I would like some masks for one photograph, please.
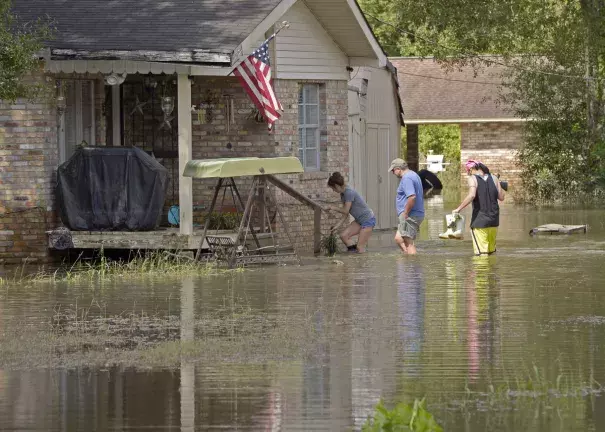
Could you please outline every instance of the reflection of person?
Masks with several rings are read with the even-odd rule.
[[[357,252],[361,253],[365,252],[368,241],[376,224],[376,220],[373,212],[366,203],[364,199],[353,189],[346,185],[343,177],[339,172],[335,172],[330,177],[328,181],[328,186],[335,192],[340,194],[342,207],[333,207],[330,209],[344,215],[342,219],[335,227],[339,227],[348,221],[349,214],[355,219],[340,234],[341,239],[347,247],[349,252]],[[355,245],[351,238],[358,235],[358,243]]]
[[[403,159],[399,159],[392,160],[389,170],[401,180],[397,190],[396,203],[396,207],[399,220],[398,229],[395,237],[395,241],[399,246],[403,252],[411,255],[416,254],[416,249],[414,241],[418,233],[421,224],[424,218],[424,202],[422,182],[419,176],[413,171],[409,169],[407,164]]]
[[[491,254],[496,251],[496,243],[497,231],[499,224],[499,205],[498,201],[504,201],[504,192],[499,181],[495,176],[490,174],[489,170],[483,163],[473,160],[469,160],[466,164],[469,192],[462,202],[452,213],[458,213],[472,202],[472,216],[470,225],[473,242],[473,246],[475,255]]]
[[[424,327],[425,293],[426,282],[424,276],[423,268],[416,262],[409,260],[401,260],[397,265],[398,285],[397,289],[401,337],[403,344],[403,363],[404,373],[408,376],[418,376],[421,368],[421,359],[422,347],[424,340]]]
[[[498,304],[498,291],[493,268],[492,270],[493,257],[482,256],[473,258],[472,268],[467,275],[466,291],[467,299],[467,332],[469,377],[473,381],[479,376],[482,362],[489,365],[494,363],[494,343],[497,338],[498,324],[496,320]]]

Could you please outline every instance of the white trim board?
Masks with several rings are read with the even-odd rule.
[[[185,74],[195,76],[227,76],[232,69],[228,66],[204,66],[157,62],[130,61],[108,60],[51,60],[45,63],[45,70],[51,73],[85,73],[98,74],[120,73],[135,74],[135,73],[146,74],[150,73],[157,74],[165,73],[168,74]]]
[[[373,49],[379,61],[379,67],[386,67],[388,59],[375,37],[366,20],[356,0],[347,0],[347,2],[364,33],[366,37]]]
[[[238,63],[238,61],[250,55],[252,49],[257,49],[256,45],[260,39],[265,39],[266,34],[275,24],[298,0],[282,0],[261,22],[242,42],[234,51],[231,60],[231,65],[233,66]]]
[[[470,123],[514,123],[516,122],[521,123],[533,120],[532,119],[512,118],[473,118],[469,119],[415,119],[413,120],[405,119],[405,124],[408,125],[436,124]]]

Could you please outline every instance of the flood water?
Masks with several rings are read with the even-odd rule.
[[[3,357],[0,373],[0,430],[63,431],[143,430],[148,431],[246,430],[255,431],[358,431],[381,397],[389,405],[426,398],[427,408],[447,431],[605,431],[605,402],[600,385],[605,383],[605,210],[540,209],[503,206],[496,256],[474,259],[469,236],[461,241],[437,239],[444,229],[443,214],[456,206],[437,197],[429,202],[416,257],[401,257],[391,242],[392,233],[375,235],[368,255],[305,260],[304,266],[273,267],[208,277],[163,280],[158,278],[106,283],[61,283],[23,287],[2,287],[0,295],[0,349],[17,352],[32,339],[20,330],[46,331],[58,310],[87,310],[78,319],[91,320],[99,316],[136,316],[173,317],[175,324],[168,342],[151,342],[152,355],[134,355],[137,346],[93,352],[60,354],[52,345],[42,357],[35,342],[30,354],[17,358]],[[531,238],[528,230],[543,223],[590,224],[588,234]],[[202,339],[210,343],[200,350],[178,351],[178,340],[194,342]],[[221,312],[225,325],[214,331],[206,317]]]

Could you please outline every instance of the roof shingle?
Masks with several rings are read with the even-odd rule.
[[[475,77],[472,67],[466,67],[461,70],[446,71],[439,63],[432,59],[408,58],[392,58],[391,61],[397,69],[406,122],[412,123],[424,120],[435,121],[498,119],[512,119],[516,117],[500,104],[496,103],[503,80],[502,75],[504,66],[494,65],[486,68]]]
[[[109,50],[119,50],[136,51],[140,50],[173,52],[178,51],[205,50],[216,53],[230,54],[282,0],[165,0],[13,0],[13,10],[22,21],[31,21],[47,15],[55,20],[58,32],[53,40],[48,43],[50,48],[96,51]]]

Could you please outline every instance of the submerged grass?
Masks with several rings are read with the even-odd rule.
[[[327,336],[317,331],[314,321],[315,314],[302,313],[277,315],[254,311],[244,305],[219,308],[200,317],[185,321],[174,315],[163,316],[125,312],[118,315],[107,316],[97,304],[86,307],[76,307],[72,309],[56,309],[47,323],[12,322],[0,331],[0,369],[19,369],[69,367],[105,367],[118,365],[142,368],[157,367],[177,367],[184,361],[192,363],[261,363],[300,360],[311,353],[318,343],[323,343]]]
[[[24,266],[17,268],[11,276],[0,277],[0,286],[6,286],[20,284],[38,284],[58,282],[68,282],[75,283],[84,281],[101,280],[130,277],[138,277],[143,275],[172,276],[210,275],[224,272],[214,263],[206,261],[197,261],[189,257],[165,251],[160,251],[142,254],[138,254],[127,260],[111,260],[101,254],[99,258],[93,261],[86,261],[79,258],[72,264],[68,266],[62,266],[52,272],[42,271],[27,274]]]

